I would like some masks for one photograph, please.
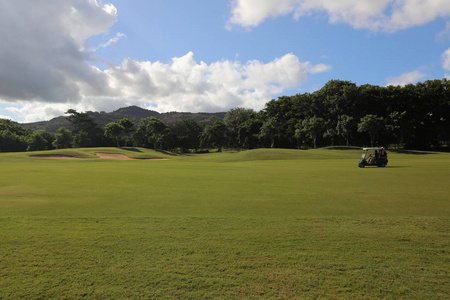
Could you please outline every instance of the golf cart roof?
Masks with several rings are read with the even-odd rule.
[[[385,148],[383,147],[366,147],[368,148],[363,148],[364,151],[371,150],[381,150]]]

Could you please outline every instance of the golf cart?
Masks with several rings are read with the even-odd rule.
[[[373,166],[384,167],[387,165],[388,161],[386,150],[382,147],[371,147],[367,148],[363,148],[363,152],[362,157],[358,164],[359,168],[363,168],[366,166]],[[373,155],[368,153],[373,151]]]

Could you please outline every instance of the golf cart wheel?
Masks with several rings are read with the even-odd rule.
[[[364,168],[365,166],[365,165],[361,163],[357,165],[361,168]]]

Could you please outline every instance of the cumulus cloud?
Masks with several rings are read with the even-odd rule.
[[[167,63],[143,61],[142,62],[129,59],[124,60],[121,66],[109,69],[105,71],[112,95],[119,95],[123,98],[132,99],[141,99],[146,102],[156,104],[160,111],[182,110],[187,111],[222,111],[238,106],[249,107],[260,110],[269,99],[275,94],[280,93],[289,88],[295,87],[307,81],[308,74],[313,73],[323,65],[318,67],[308,62],[300,62],[294,54],[287,54],[268,63],[264,63],[257,60],[250,61],[243,64],[241,62],[225,60],[209,64],[195,61],[193,52],[189,52],[185,56],[173,58],[171,62]]]
[[[442,67],[446,72],[450,72],[450,48],[443,53],[441,59],[442,57]],[[444,74],[445,78],[450,78],[450,74],[448,73]]]
[[[94,48],[86,43],[89,37],[100,34],[108,34],[108,29],[117,21],[117,11],[113,5],[103,4],[98,0],[44,0],[0,1],[0,39],[3,43],[0,52],[0,102],[14,104],[8,110],[20,116],[27,122],[45,119],[60,115],[70,107],[80,111],[91,110],[104,110],[109,111],[128,105],[138,105],[142,107],[157,107],[157,111],[224,111],[237,106],[260,109],[275,95],[305,82],[309,74],[327,71],[330,67],[322,64],[314,65],[308,62],[300,62],[294,54],[287,54],[267,62],[255,60],[243,63],[238,61],[223,60],[208,64],[196,61],[192,52],[166,62],[138,61],[128,57],[118,66],[111,66],[107,69],[102,70],[95,66],[96,53],[92,50],[110,46],[126,36],[119,32],[107,42]]]
[[[237,25],[249,28],[257,26],[269,18],[274,18],[289,14],[293,14],[294,18],[298,18],[316,13],[324,13],[328,16],[330,23],[346,23],[355,28],[360,29],[368,29],[372,31],[394,31],[425,24],[437,18],[450,16],[450,1],[444,0],[338,0],[232,0],[232,8],[231,17],[228,24],[228,29],[233,25]]]
[[[449,47],[442,55],[442,66],[444,70],[449,71],[450,71],[450,49]]]
[[[425,78],[427,75],[417,70],[410,72],[401,74],[400,76],[395,77],[391,77],[387,79],[387,86],[391,85],[394,86],[404,86],[408,84],[415,83]]]
[[[120,66],[110,68],[103,71],[95,69],[96,76],[102,77],[102,82],[107,85],[100,94],[90,90],[90,85],[80,85],[80,93],[88,95],[70,103],[48,103],[32,101],[22,102],[21,108],[13,108],[9,110],[21,116],[27,121],[32,121],[44,116],[53,116],[60,115],[70,107],[81,111],[90,110],[100,111],[104,110],[108,111],[128,105],[135,105],[151,108],[157,107],[159,112],[176,111],[205,112],[225,111],[235,107],[249,107],[257,110],[262,109],[267,101],[272,99],[273,95],[281,93],[286,89],[295,87],[305,82],[310,74],[329,70],[330,67],[323,65],[314,65],[308,62],[300,62],[294,54],[287,54],[268,63],[264,63],[257,60],[250,61],[243,64],[237,61],[223,60],[209,64],[195,61],[193,51],[181,57],[175,57],[168,63],[145,61],[139,61],[128,58],[124,60]]]
[[[21,1],[2,1],[0,5],[0,39],[2,43],[0,51],[0,99],[11,102],[22,100],[61,102],[75,101],[81,99],[80,84],[91,85],[94,91],[101,78],[97,77],[89,64],[90,54],[84,50],[87,37],[107,32],[108,28],[116,21],[116,9],[110,5],[101,5],[95,0],[80,1],[76,0],[59,1],[55,0],[36,1],[32,0]]]

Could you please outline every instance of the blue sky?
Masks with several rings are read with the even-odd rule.
[[[46,120],[64,113],[67,109],[109,111],[130,105],[135,105],[159,111],[224,111],[236,107],[262,109],[266,102],[279,96],[315,91],[332,79],[348,80],[360,85],[368,83],[381,86],[400,85],[433,79],[443,79],[450,71],[450,0],[349,0],[337,2],[328,0],[183,0],[103,0],[39,0],[0,2],[0,39],[5,42],[0,48],[0,116],[23,122]]]

